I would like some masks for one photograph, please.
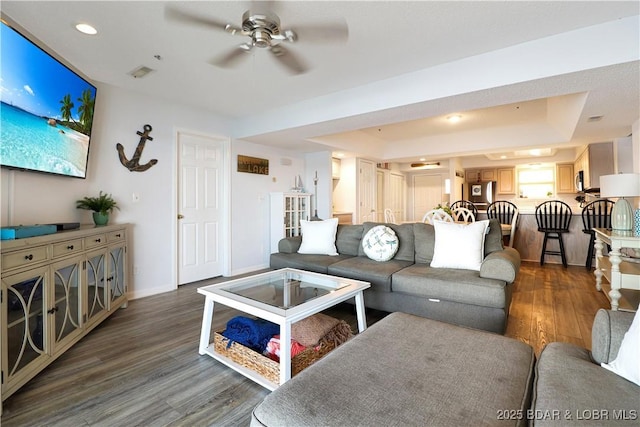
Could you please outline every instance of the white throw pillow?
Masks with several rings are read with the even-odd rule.
[[[389,226],[380,225],[372,228],[366,233],[362,241],[363,250],[370,259],[377,261],[387,261],[393,258],[397,251],[399,246],[399,241],[395,232]]]
[[[615,360],[608,364],[602,362],[601,366],[640,386],[640,309],[635,315],[629,330],[625,333]]]
[[[489,219],[466,224],[443,222],[438,221],[434,222],[435,236],[434,254],[430,266],[434,268],[448,268],[463,269],[479,271],[484,257],[484,242],[487,229],[489,224]]]
[[[335,244],[338,221],[337,217],[321,221],[311,221],[301,220],[301,225],[302,243],[297,253],[304,254],[318,254],[336,256],[338,255]]]

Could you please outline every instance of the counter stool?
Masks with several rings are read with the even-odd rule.
[[[474,221],[477,220],[478,213],[478,209],[477,208],[471,201],[465,200],[459,200],[454,202],[450,205],[450,209],[453,211],[454,209],[462,207],[467,209],[471,211],[473,215]]]
[[[599,199],[586,204],[582,211],[583,233],[589,234],[590,238],[585,266],[586,268],[590,270],[592,266],[592,261],[594,254],[595,233],[592,228],[611,228],[611,213],[614,203],[615,202],[605,199]]]
[[[572,216],[571,208],[564,202],[557,200],[543,202],[536,207],[535,215],[539,233],[543,231],[544,235],[540,264],[544,265],[545,254],[561,256],[563,266],[567,268],[567,264],[562,236],[563,232],[568,234]],[[559,250],[547,250],[547,239],[559,240]]]
[[[487,215],[489,219],[498,219],[501,225],[503,236],[509,236],[509,247],[513,247],[514,238],[518,215],[519,211],[516,205],[508,201],[497,201],[490,204],[487,208]]]

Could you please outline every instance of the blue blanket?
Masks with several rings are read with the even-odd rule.
[[[280,326],[262,319],[253,319],[242,316],[236,316],[228,321],[226,328],[222,333],[223,336],[229,339],[228,347],[234,342],[236,342],[258,352],[263,353],[269,341],[275,335],[280,334]]]

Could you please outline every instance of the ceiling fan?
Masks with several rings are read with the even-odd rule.
[[[307,25],[296,31],[281,28],[280,19],[275,13],[268,11],[255,13],[248,10],[243,14],[241,25],[236,26],[217,19],[196,14],[168,6],[165,10],[165,19],[175,22],[202,26],[224,31],[232,35],[249,36],[249,40],[241,44],[232,50],[209,61],[214,65],[225,68],[234,66],[249,52],[255,48],[268,50],[278,62],[285,66],[288,71],[294,74],[300,74],[305,72],[309,69],[302,59],[283,46],[283,42],[294,43],[300,39],[306,42],[332,42],[336,41],[343,42],[348,39],[348,27],[345,21],[322,25]]]

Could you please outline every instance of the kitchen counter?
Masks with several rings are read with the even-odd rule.
[[[535,216],[535,206],[531,209],[523,208],[519,210],[518,220],[514,240],[514,247],[520,254],[522,260],[526,261],[539,262],[541,253],[544,234],[537,230],[537,224]],[[563,238],[565,249],[565,254],[569,265],[585,265],[586,257],[590,239],[589,235],[582,232],[583,226],[581,215],[582,208],[574,209],[572,205],[573,213],[569,229],[569,233],[564,233]],[[545,258],[545,263],[561,264],[561,260],[560,256],[547,255]],[[553,250],[558,248],[558,242],[550,239],[547,244],[548,248]],[[487,219],[486,212],[479,214],[479,219]]]

